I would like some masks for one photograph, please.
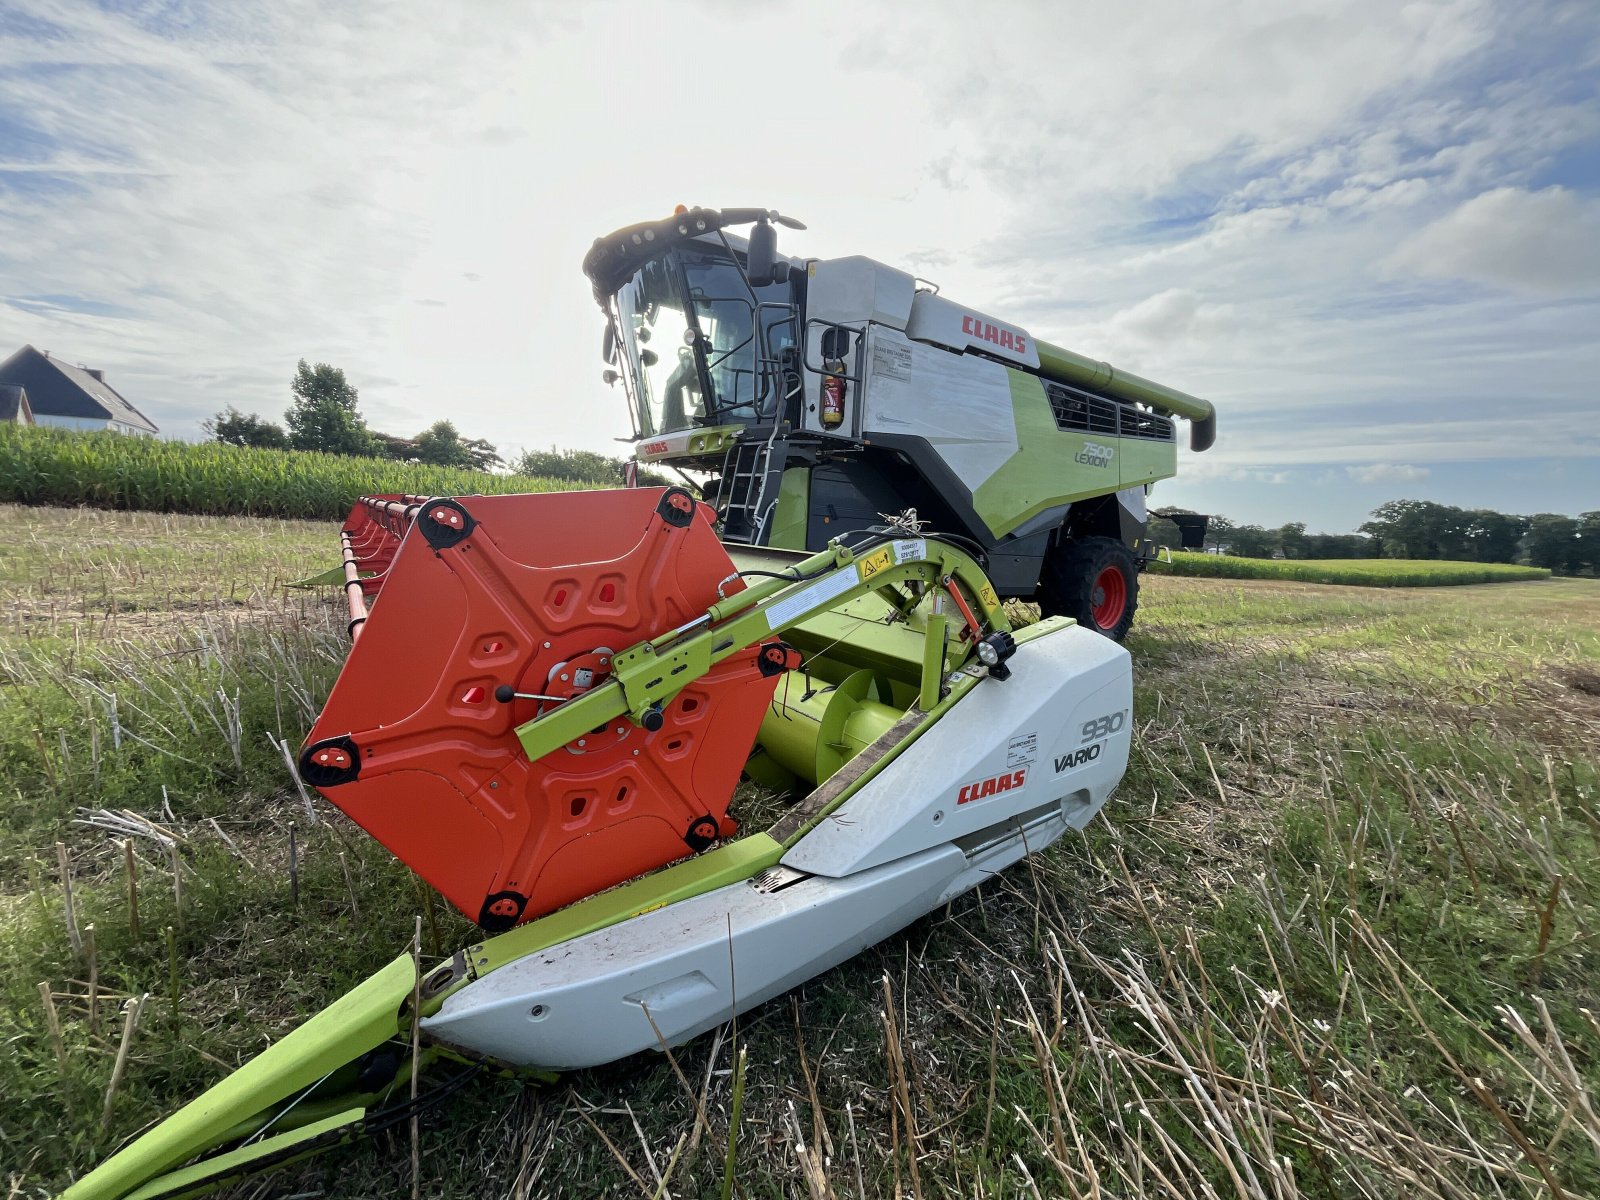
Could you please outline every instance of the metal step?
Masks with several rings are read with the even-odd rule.
[[[770,510],[776,501],[788,452],[788,442],[779,427],[767,431],[752,429],[730,448],[725,458],[722,485],[722,536],[725,541],[758,544],[762,541],[770,518]]]

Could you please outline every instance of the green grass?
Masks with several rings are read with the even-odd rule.
[[[934,1196],[1533,1196],[1600,1195],[1600,832],[1600,582],[1568,579],[1432,590],[1333,589],[1291,582],[1147,577],[1135,634],[1135,747],[1127,776],[1101,821],[738,1023],[748,1062],[735,1156],[738,1196],[913,1195]],[[0,1171],[15,1196],[44,1196],[392,958],[427,912],[426,951],[442,955],[473,937],[376,845],[324,805],[311,825],[267,736],[299,740],[344,653],[336,596],[309,598],[271,586],[326,563],[332,525],[8,508],[0,584],[20,598],[0,628],[0,1089]],[[655,1054],[539,1088],[485,1080],[423,1120],[424,1195],[656,1195],[655,1164],[672,1196],[719,1195],[728,1143],[730,1040],[708,1035],[677,1052],[688,1086]],[[269,1193],[388,1197],[410,1191],[406,1141],[381,1139],[290,1170]],[[141,927],[132,929],[120,839],[73,816],[104,808],[133,810],[176,834],[182,903],[172,893],[173,858],[151,838],[135,837]],[[80,922],[96,924],[98,994],[91,1019],[87,961],[67,946],[55,842],[69,852]],[[100,1123],[126,996],[151,993],[108,1128]],[[45,1025],[38,982],[56,995],[68,1057],[59,1068]],[[291,821],[300,845],[299,907],[290,903],[286,846]],[[171,990],[164,928],[177,937],[180,991]],[[694,1133],[701,1093],[711,1128]]]
[[[453,495],[568,490],[578,485],[563,481],[404,464],[396,461],[169,441],[123,435],[0,425],[0,502],[42,505],[83,505],[102,508],[216,515],[342,520],[360,495],[378,493]]]
[[[1444,561],[1382,559],[1276,560],[1172,551],[1171,561],[1155,560],[1148,565],[1152,573],[1195,577],[1278,580],[1371,587],[1428,587],[1547,579],[1552,572],[1544,568],[1511,565]]]

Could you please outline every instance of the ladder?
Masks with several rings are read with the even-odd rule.
[[[787,440],[778,436],[781,426],[773,425],[763,438],[758,430],[751,429],[730,447],[724,459],[722,486],[722,537],[724,541],[761,545],[779,489],[787,455]]]

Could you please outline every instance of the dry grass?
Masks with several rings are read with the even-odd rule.
[[[1600,1195],[1600,919],[1600,778],[1597,773],[1600,583],[1561,581],[1417,592],[1162,577],[1148,580],[1136,637],[1136,753],[1106,819],[720,1034],[541,1088],[487,1080],[423,1123],[423,1193],[440,1196],[720,1196],[729,1177],[738,1196],[1497,1197]],[[81,555],[50,549],[82,514],[28,510],[22,534],[31,594],[54,588],[55,624],[0,630],[5,785],[17,798],[0,804],[0,936],[7,961],[0,1070],[0,1173],[17,1195],[41,1195],[379,965],[406,943],[425,896],[370,841],[333,820],[311,827],[263,733],[297,738],[339,660],[338,624],[259,584],[326,560],[327,527],[269,528],[285,540],[251,550],[259,524],[92,525]],[[236,1195],[389,1196],[410,1189],[405,1143],[340,1152]],[[136,835],[142,931],[130,929],[120,834],[72,822],[76,808],[130,809],[175,834],[175,855]],[[81,921],[97,924],[99,961],[92,1018],[86,964],[67,947],[53,845],[67,843]],[[150,994],[106,1132],[98,1127],[121,1036],[120,1004]],[[156,576],[172,594],[206,603],[139,632],[106,627],[107,612],[162,611]],[[57,999],[68,1066],[58,1064],[36,987],[44,978]],[[89,684],[118,696],[123,729],[163,748],[114,747],[106,702]],[[300,825],[299,908],[289,902],[286,832]],[[737,1139],[728,1137],[736,1044],[746,1055]],[[185,544],[169,566],[134,570],[165,538]],[[238,698],[239,758],[220,729],[233,728],[214,690]],[[435,910],[430,954],[464,934]],[[174,996],[163,928],[177,925],[180,983]],[[336,859],[352,864],[360,917]]]

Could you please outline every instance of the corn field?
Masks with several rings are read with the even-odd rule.
[[[416,465],[386,460],[149,439],[109,433],[0,426],[0,502],[203,514],[314,519],[343,519],[359,495],[383,492],[450,495],[570,490],[571,482]]]
[[[1425,587],[1547,579],[1552,572],[1544,568],[1503,564],[1448,561],[1381,559],[1275,560],[1210,554],[1172,552],[1170,561],[1151,561],[1150,570],[1160,573],[1199,577],[1276,580],[1375,587]]]

